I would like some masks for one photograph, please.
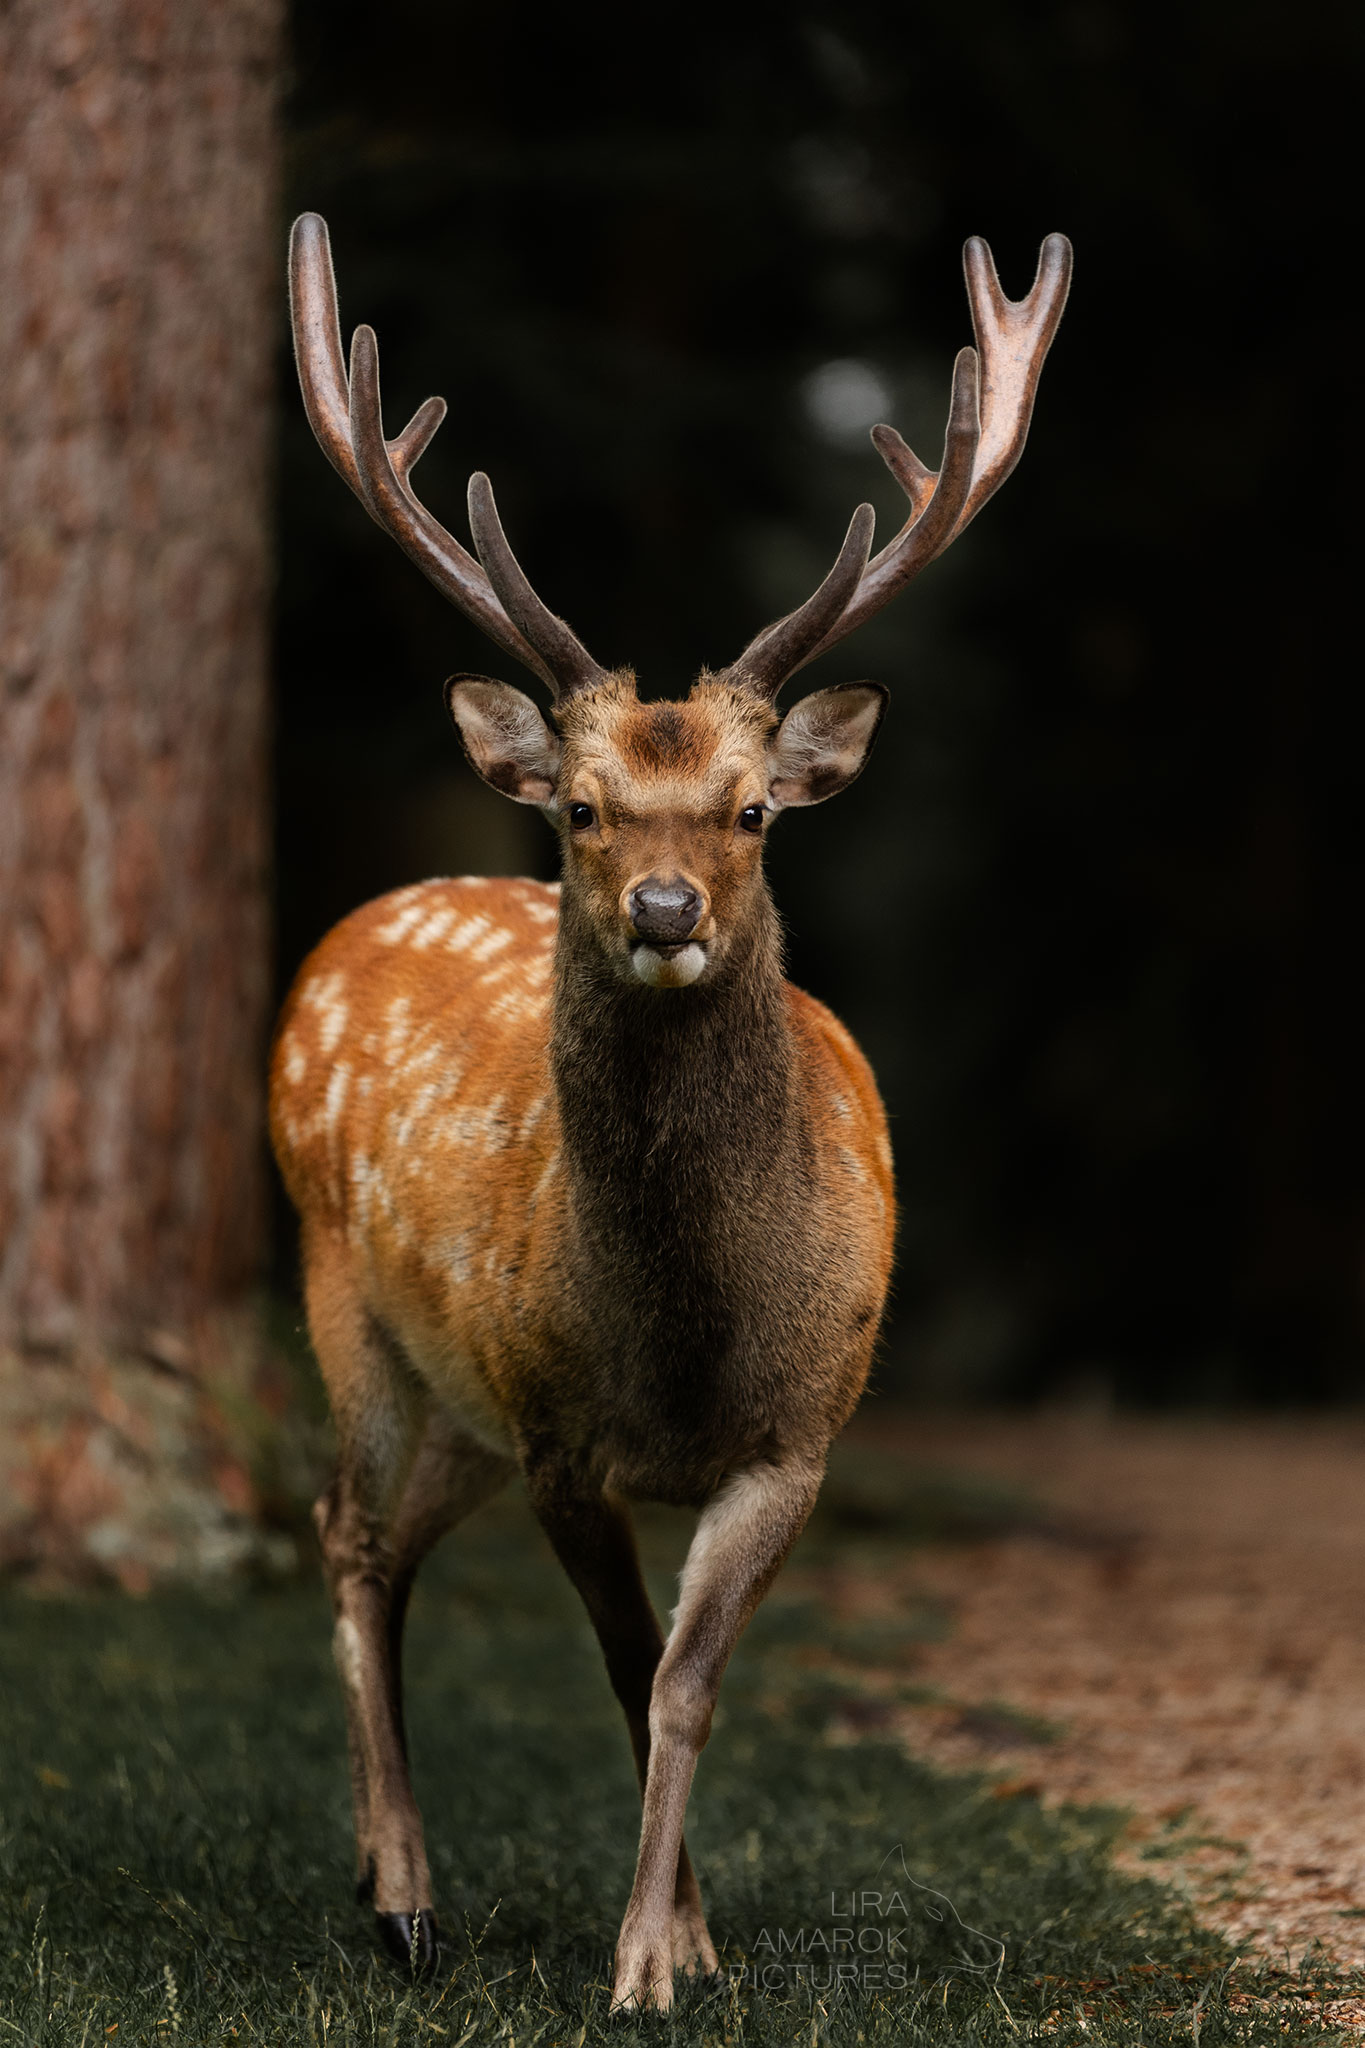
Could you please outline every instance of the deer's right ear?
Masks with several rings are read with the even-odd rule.
[[[488,784],[519,802],[542,805],[553,799],[560,765],[561,743],[529,696],[509,685],[485,678],[461,675],[450,678],[445,685],[445,703],[471,765]]]

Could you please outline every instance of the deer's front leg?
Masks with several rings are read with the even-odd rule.
[[[654,1677],[649,1713],[649,1753],[640,1848],[633,1889],[617,1945],[613,2007],[671,2005],[673,1892],[687,1802],[698,1755],[708,1738],[720,1681],[735,1644],[808,1517],[818,1491],[823,1467],[808,1460],[762,1463],[731,1476],[702,1513],[686,1563],[672,1629]]]
[[[525,1473],[531,1502],[559,1558],[585,1604],[603,1652],[609,1678],[625,1715],[642,1796],[646,1789],[650,1752],[649,1711],[653,1681],[663,1650],[663,1638],[643,1580],[628,1509],[618,1498],[573,1485],[557,1467],[531,1464]],[[692,1975],[716,1973],[720,1965],[706,1924],[699,1887],[685,1844],[679,1836],[670,1897],[670,1942],[672,1965]]]

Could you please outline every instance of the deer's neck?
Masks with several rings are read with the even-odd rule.
[[[564,905],[557,956],[551,1058],[562,1129],[580,1287],[609,1290],[657,1341],[660,1325],[728,1319],[763,1243],[770,1254],[779,1212],[795,1198],[801,1142],[776,918],[766,896],[715,985],[667,992],[623,985],[604,962],[589,934],[577,929],[574,905]]]

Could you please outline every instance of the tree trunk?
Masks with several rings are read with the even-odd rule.
[[[247,1369],[249,1296],[262,1250],[261,1064],[267,981],[266,661],[271,347],[282,280],[275,205],[281,0],[12,0],[0,16],[0,627],[0,1351],[0,1558],[46,1570],[109,1569],[128,1582],[232,1552],[231,1514],[250,1505],[211,1405]]]

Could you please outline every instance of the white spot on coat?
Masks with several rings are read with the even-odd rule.
[[[861,1184],[866,1178],[864,1167],[856,1154],[846,1147],[840,1146],[838,1150],[840,1161],[845,1171],[854,1182]]]
[[[453,953],[459,953],[472,947],[493,928],[491,919],[481,914],[477,914],[463,920],[454,931],[447,942],[446,950]]]
[[[439,1084],[428,1083],[417,1091],[403,1110],[394,1112],[390,1118],[390,1130],[393,1143],[400,1149],[406,1148],[415,1129],[420,1126],[441,1091]]]
[[[535,1097],[529,1105],[523,1117],[519,1131],[519,1139],[524,1143],[530,1138],[544,1116],[548,1102],[547,1094],[541,1093]]]
[[[478,977],[478,985],[485,989],[491,989],[499,986],[510,978],[520,978],[525,972],[525,962],[514,958],[487,970]]]
[[[322,1051],[327,1054],[333,1053],[341,1042],[349,1017],[349,1006],[339,995],[323,1008],[319,1028],[319,1044]]]
[[[421,897],[422,891],[419,886],[411,892],[401,892],[395,901],[402,906],[393,917],[377,928],[374,935],[377,942],[387,945],[396,945],[402,943],[414,927],[421,923],[426,913]]]
[[[319,1017],[318,1037],[323,1052],[332,1053],[339,1044],[349,1016],[348,1006],[344,1000],[345,976],[339,971],[318,978],[306,984],[301,992],[301,1002]]]
[[[324,1128],[329,1132],[336,1132],[344,1106],[351,1075],[349,1063],[338,1063],[330,1075],[326,1092],[324,1110]]]
[[[363,1234],[369,1224],[377,1176],[367,1156],[360,1151],[352,1155],[349,1166],[349,1180],[351,1192],[351,1235],[355,1238]]]
[[[534,1213],[536,1207],[559,1173],[561,1161],[559,1152],[555,1151],[550,1156],[531,1194],[528,1205],[528,1213]]]
[[[429,913],[411,934],[410,943],[414,950],[426,950],[462,920],[462,914],[451,908],[445,908]]]
[[[442,1127],[442,1134],[450,1145],[488,1156],[506,1148],[511,1141],[511,1129],[503,1114],[505,1098],[500,1094],[485,1106],[469,1105],[458,1108],[445,1118]]]
[[[411,1010],[411,999],[405,995],[391,1001],[387,1011],[386,1056],[391,1061],[395,1059],[407,1043]]]
[[[512,1023],[517,1023],[544,1012],[546,1005],[545,994],[514,985],[503,992],[490,1006],[487,1014],[490,1020]]]

